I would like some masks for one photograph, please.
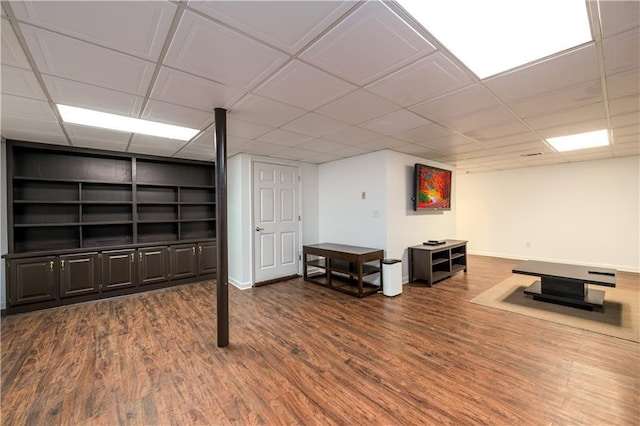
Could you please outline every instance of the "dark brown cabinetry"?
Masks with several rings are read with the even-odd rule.
[[[207,242],[203,243],[198,243],[198,274],[210,274],[216,272],[217,262],[217,245],[213,242]]]
[[[102,290],[108,290],[132,287],[135,285],[135,270],[136,262],[134,249],[127,249],[123,250],[115,250],[102,252],[100,255],[102,259]]]
[[[196,244],[187,244],[183,245],[173,246],[171,249],[171,273],[173,278],[185,278],[197,275],[197,269]]]
[[[168,247],[164,246],[152,247],[139,249],[138,252],[140,284],[145,285],[165,281],[169,279],[170,268],[167,255]]]
[[[101,266],[98,257],[98,253],[86,253],[75,255],[64,255],[60,256],[58,261],[60,286],[60,295],[62,298],[86,294],[96,293],[100,290],[101,270]]]
[[[6,269],[8,273],[8,301],[10,305],[21,305],[31,303],[53,300],[57,298],[57,277],[56,258],[50,256],[14,260],[9,262]]]
[[[7,144],[8,252],[2,256],[7,260],[7,314],[108,297],[215,277],[216,270],[215,199],[214,164],[205,162],[167,159],[92,150],[64,148],[9,140]]]

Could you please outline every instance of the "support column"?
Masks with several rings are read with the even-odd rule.
[[[215,167],[216,173],[216,220],[217,266],[216,282],[217,296],[217,347],[227,347],[229,343],[228,298],[228,241],[227,208],[227,161],[226,110],[222,108],[214,108],[215,129],[216,163]]]

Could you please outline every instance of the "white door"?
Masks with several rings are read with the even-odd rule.
[[[298,274],[298,229],[299,225],[298,208],[298,171],[296,167],[255,162],[253,168],[254,224],[254,257],[255,283]]]

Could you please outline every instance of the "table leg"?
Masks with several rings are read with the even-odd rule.
[[[363,278],[362,267],[362,263],[360,260],[357,262],[358,282],[358,295],[361,299],[363,296]]]

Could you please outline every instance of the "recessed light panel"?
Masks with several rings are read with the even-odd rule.
[[[527,1],[505,0],[395,0],[481,79],[579,45],[592,40],[585,0],[543,0]]]
[[[111,130],[155,136],[186,141],[191,140],[195,135],[199,133],[199,130],[129,117],[58,104],[57,107],[64,122],[102,128]]]
[[[598,147],[609,145],[608,131],[605,129],[585,133],[549,138],[546,139],[549,144],[558,152],[563,152]]]

